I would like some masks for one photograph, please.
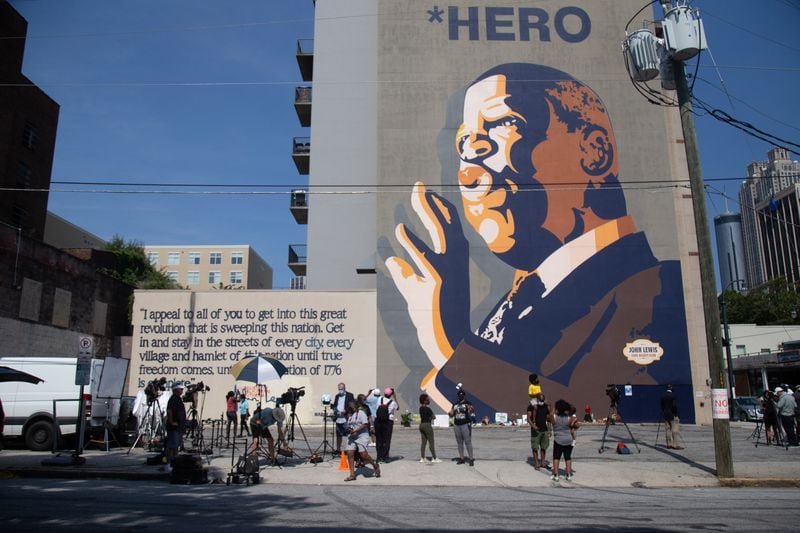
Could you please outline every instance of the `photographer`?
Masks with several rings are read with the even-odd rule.
[[[255,411],[251,419],[250,424],[253,439],[248,454],[256,453],[260,444],[261,437],[266,437],[268,445],[268,449],[272,464],[276,464],[276,458],[274,444],[274,440],[268,427],[275,424],[277,428],[279,446],[287,444],[286,443],[283,431],[283,426],[286,419],[285,411],[281,407],[277,406],[274,408],[265,407]]]
[[[186,419],[186,411],[182,397],[184,389],[184,385],[177,381],[172,388],[173,393],[168,402],[167,407],[167,439],[165,449],[165,453],[168,464],[163,469],[171,472],[173,462],[182,446],[182,438],[185,427]]]
[[[665,431],[667,448],[680,450],[684,448],[679,445],[680,433],[680,424],[676,399],[673,393],[673,385],[668,383],[666,391],[660,400],[660,406],[662,417],[665,423]]]

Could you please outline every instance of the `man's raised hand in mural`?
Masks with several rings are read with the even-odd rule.
[[[402,224],[397,225],[395,232],[396,238],[410,258],[414,266],[402,258],[394,256],[388,258],[385,264],[395,284],[407,303],[410,317],[416,329],[420,344],[432,363],[434,369],[423,379],[421,387],[441,405],[449,405],[447,401],[434,387],[436,373],[446,362],[469,329],[469,246],[463,232],[456,208],[441,196],[426,189],[423,183],[417,182],[414,186],[411,197],[411,204],[428,233],[431,247]]]

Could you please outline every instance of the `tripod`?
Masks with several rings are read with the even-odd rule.
[[[287,433],[287,440],[294,442],[295,438],[295,422],[300,429],[301,434],[308,450],[309,454],[308,458],[313,464],[321,461],[318,454],[314,452],[311,448],[298,416],[295,411],[296,406],[296,402],[290,402],[291,407],[290,420]],[[292,455],[298,458],[303,459],[302,457],[292,450]]]
[[[193,451],[208,455],[212,453],[213,449],[213,436],[212,439],[212,449],[205,449],[204,431],[204,427],[202,418],[205,399],[205,390],[203,390],[200,402],[200,410],[198,415],[197,406],[197,391],[192,395],[188,418],[192,422],[187,426],[191,428],[187,437],[191,437]]]
[[[617,402],[613,401],[610,404],[603,435],[598,453],[603,453],[605,449],[605,442],[612,416],[617,416],[625,427],[632,441],[636,447],[638,453],[642,453],[630,429],[627,424],[618,413]]]
[[[785,437],[782,426],[779,420],[775,424],[770,426],[774,429],[772,434],[774,445],[782,447],[788,451],[789,447],[788,441]],[[755,447],[758,447],[762,434],[762,429],[766,434],[767,430],[764,426],[764,420],[756,420],[756,426],[751,434],[748,438],[754,441]]]
[[[139,441],[143,436],[147,436],[148,446],[148,451],[153,451],[153,443],[157,437],[163,446],[165,439],[165,429],[163,421],[163,415],[157,398],[148,401],[148,406],[147,411],[143,419],[146,423],[144,428],[139,427],[137,436],[127,453],[129,455],[133,448],[135,448]]]
[[[328,439],[328,431],[327,429],[329,416],[328,413],[328,404],[323,404],[324,413],[323,414],[323,441],[317,448],[312,455],[319,454],[324,460],[324,456],[328,453],[330,453],[332,457],[335,457],[334,448]],[[322,449],[321,455],[319,453],[320,449]],[[331,434],[333,436],[333,430]]]

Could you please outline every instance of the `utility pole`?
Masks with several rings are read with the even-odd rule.
[[[713,389],[724,389],[722,354],[722,345],[719,324],[719,308],[715,290],[716,286],[709,227],[705,202],[705,193],[692,111],[691,96],[685,74],[683,62],[670,59],[673,64],[691,190],[697,242],[708,355],[708,359],[713,401]],[[721,478],[730,478],[734,476],[731,445],[729,419],[712,417],[717,476]],[[660,0],[665,13],[672,7],[669,0]]]

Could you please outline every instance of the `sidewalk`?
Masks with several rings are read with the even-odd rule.
[[[624,425],[610,426],[603,453],[598,452],[603,434],[604,425],[585,425],[578,431],[578,442],[573,454],[574,482],[563,481],[563,463],[560,486],[615,487],[678,487],[751,486],[800,486],[800,448],[783,449],[765,445],[763,439],[757,447],[750,437],[755,424],[731,423],[731,436],[735,478],[720,482],[715,475],[715,454],[712,427],[683,426],[682,431],[685,450],[669,450],[664,445],[663,429],[654,424],[630,424],[630,429],[637,442],[633,444]],[[474,427],[473,434],[475,466],[456,465],[457,451],[452,429],[435,429],[436,449],[442,464],[419,463],[419,433],[416,427],[404,428],[398,424],[394,429],[391,450],[392,461],[381,466],[382,478],[373,478],[370,466],[360,469],[357,481],[347,485],[466,486],[553,487],[549,471],[533,469],[530,462],[529,431],[527,427]],[[147,457],[153,455],[145,449],[112,448],[109,452],[94,449],[84,451],[85,464],[74,466],[42,466],[42,460],[51,458],[51,453],[12,449],[0,451],[0,476],[94,478],[112,478],[134,480],[169,480],[169,475],[146,463]],[[288,459],[281,467],[264,466],[261,471],[262,482],[292,484],[343,485],[347,472],[339,471],[340,459],[327,454],[324,461],[315,465],[297,458]],[[203,460],[209,467],[209,478],[225,482],[231,469],[231,449],[214,447],[213,452]],[[292,448],[305,458],[322,443],[322,427],[304,427],[309,446],[304,441],[300,431],[296,431]],[[624,441],[631,450],[631,455],[615,454],[616,443]],[[237,459],[247,440],[237,439],[238,447],[233,455]],[[368,450],[374,458],[375,447]]]

